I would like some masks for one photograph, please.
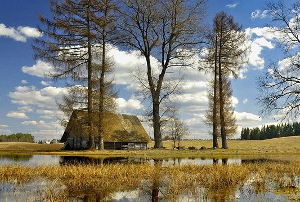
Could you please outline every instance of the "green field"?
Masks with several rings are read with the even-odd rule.
[[[134,156],[138,157],[161,158],[184,157],[226,157],[249,156],[285,156],[291,158],[296,158],[300,157],[300,137],[287,137],[264,140],[228,140],[228,145],[229,149],[212,149],[212,140],[185,140],[180,144],[186,149],[180,150],[172,150],[172,141],[165,141],[163,142],[165,149],[152,149],[153,145],[153,142],[149,143],[149,150],[117,150],[107,150],[101,151],[97,150],[93,151],[65,151],[61,150],[63,144],[50,144],[22,143],[0,143],[0,154],[17,153],[55,155],[69,155],[92,156],[106,157],[107,156]],[[190,147],[195,147],[195,150],[187,149]],[[205,147],[206,149],[201,150],[200,147]]]

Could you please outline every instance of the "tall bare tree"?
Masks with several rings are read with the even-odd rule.
[[[40,15],[40,20],[44,27],[39,29],[46,36],[42,39],[37,39],[34,47],[36,59],[41,59],[54,65],[56,71],[51,75],[54,79],[67,78],[71,78],[75,83],[79,82],[87,87],[80,89],[79,93],[87,91],[87,100],[85,108],[87,109],[88,113],[89,137],[89,148],[95,149],[94,115],[95,107],[95,75],[98,70],[105,74],[107,65],[105,60],[106,50],[105,51],[106,44],[103,44],[103,40],[107,40],[104,35],[110,34],[111,29],[110,9],[113,9],[110,3],[114,1],[86,0],[64,0],[60,2],[54,0],[50,0],[50,8],[53,19],[48,19]],[[78,106],[79,103],[74,102],[69,98],[81,97],[79,101],[83,107],[84,97],[73,90],[79,90],[79,86],[72,88],[72,95],[68,98],[65,96],[65,101]],[[102,54],[102,63],[97,62],[97,50]],[[101,83],[98,87],[102,85]]]
[[[160,108],[162,102],[170,96],[173,91],[166,93],[162,93],[164,86],[164,81],[167,71],[175,65],[184,65],[184,60],[192,55],[186,50],[194,48],[201,42],[199,35],[203,30],[200,25],[200,23],[204,16],[205,7],[204,6],[205,0],[187,1],[189,0],[124,0],[123,12],[124,18],[121,29],[128,36],[124,39],[124,43],[132,49],[138,50],[146,60],[147,88],[151,95],[152,109],[152,118],[155,143],[154,147],[159,148],[163,147],[162,142],[160,120],[161,115]],[[159,61],[156,67],[151,58],[152,56]]]
[[[298,0],[290,7],[286,7],[283,1],[276,2],[271,2],[267,4],[267,8],[272,19],[272,23],[269,28],[270,32],[274,34],[278,40],[280,47],[282,47],[285,59],[280,62],[274,61],[271,63],[268,70],[264,76],[260,77],[258,82],[260,91],[259,100],[262,107],[262,114],[266,115],[274,112],[278,115],[282,116],[278,118],[282,120],[289,118],[298,118],[300,113],[300,81],[299,77],[300,73],[300,56],[299,52],[300,38],[300,18],[299,14],[300,6],[300,1]]]
[[[210,46],[209,50],[208,61],[213,70],[214,79],[213,80],[213,93],[212,91],[213,108],[211,117],[213,128],[213,147],[218,147],[217,139],[218,133],[218,126],[220,129],[220,134],[222,141],[222,148],[227,148],[227,138],[229,128],[233,129],[236,127],[229,127],[229,123],[235,124],[234,118],[230,118],[231,122],[227,122],[229,114],[226,115],[226,110],[231,111],[231,94],[232,94],[230,82],[228,79],[231,76],[237,77],[239,68],[246,62],[245,59],[247,48],[245,44],[247,38],[244,32],[242,32],[241,26],[234,22],[233,16],[229,16],[224,12],[220,12],[214,17],[213,32],[209,37],[210,41]]]

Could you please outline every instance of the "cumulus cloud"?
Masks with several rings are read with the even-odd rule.
[[[273,49],[276,47],[275,46],[272,42],[278,37],[273,33],[271,32],[269,28],[265,27],[264,28],[260,28],[256,27],[257,28],[248,28],[244,31],[249,37],[248,46],[250,46],[250,48],[248,54],[248,61],[250,65],[256,69],[260,69],[258,70],[264,69],[265,65],[265,61],[263,56],[262,55],[262,51],[265,49]]]
[[[19,28],[10,27],[6,27],[6,25],[2,23],[0,23],[0,36],[2,36],[14,39],[14,40],[22,42],[26,42],[28,38],[32,38],[41,37],[42,35],[43,34],[39,32],[38,29],[26,26],[25,27],[21,26],[17,27]]]
[[[25,27],[19,26],[17,29],[20,33],[24,35],[25,37],[34,38],[42,37],[42,33],[38,31],[38,29],[26,26]]]
[[[239,102],[238,98],[233,96],[232,95],[231,101],[232,99],[232,104],[235,108],[236,106]]]
[[[133,99],[126,100],[123,98],[117,98],[116,100],[117,106],[120,112],[127,113],[131,113],[135,111],[143,108],[143,106],[139,100]]]
[[[12,103],[20,105],[19,110],[22,113],[35,111],[41,118],[45,118],[49,119],[58,116],[62,115],[62,112],[57,109],[56,101],[60,101],[63,95],[67,93],[67,88],[62,88],[50,86],[45,88],[39,89],[33,86],[17,86],[14,92],[10,92],[8,96],[12,99]]]
[[[44,86],[49,86],[53,83],[52,82],[46,81],[41,81],[41,83],[40,84]]]
[[[260,122],[262,120],[260,116],[250,113],[244,112],[235,112],[235,114],[237,121],[241,123],[250,122]]]
[[[23,112],[12,111],[8,112],[6,116],[10,118],[24,119],[28,119],[28,116]]]
[[[44,78],[49,77],[49,73],[54,73],[54,67],[49,64],[45,62],[38,60],[36,64],[32,66],[28,67],[29,66],[23,66],[22,68],[22,72],[30,75],[39,77]]]
[[[27,80],[22,80],[21,83],[23,84],[27,84],[28,83]]]
[[[246,97],[243,101],[243,105],[244,104],[248,103],[248,99]]]
[[[139,69],[144,70],[146,65],[145,60],[138,51],[129,51],[131,52],[122,51],[116,48],[117,47],[112,47],[109,52],[109,55],[114,58],[114,62],[115,72],[114,70],[115,76],[115,80],[116,84],[127,85],[131,85],[134,80],[132,73],[134,70]]]
[[[269,15],[267,15],[269,11],[267,10],[263,10],[263,11],[258,9],[254,11],[251,13],[251,19],[255,19],[259,18],[262,19],[267,17]]]

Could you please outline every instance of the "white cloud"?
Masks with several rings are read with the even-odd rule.
[[[300,54],[299,52],[294,55],[295,56],[288,57],[278,62],[278,68],[280,72],[281,70],[281,73],[288,74],[289,74],[293,71],[284,71],[287,70],[291,69],[290,67],[294,65],[292,64],[298,64],[299,56],[300,58]],[[298,66],[296,69],[295,67],[293,73],[296,74],[298,74]],[[273,70],[271,69],[269,71],[271,74]]]
[[[256,27],[254,28],[246,28],[245,31],[247,35],[251,38],[252,38],[254,34],[255,35],[259,37],[262,37],[268,40],[271,40],[280,39],[280,34],[273,31],[272,30],[270,27]]]
[[[8,37],[21,42],[26,42],[27,40],[27,38],[32,38],[41,37],[42,35],[43,34],[39,32],[38,29],[26,26],[25,27],[19,26],[17,29],[13,27],[7,27],[2,23],[0,23],[0,36]]]
[[[254,19],[260,18],[261,19],[268,17],[268,15],[267,15],[269,11],[267,10],[262,11],[258,9],[254,11],[251,13],[251,18]]]
[[[31,75],[43,78],[48,77],[49,77],[49,73],[54,73],[54,67],[49,64],[42,61],[38,60],[36,64],[30,67],[24,66],[22,68],[22,72]]]
[[[42,37],[42,33],[38,31],[38,29],[26,26],[25,27],[21,26],[20,25],[17,29],[19,32],[27,37],[34,38]]]
[[[22,122],[22,125],[36,125],[39,123],[36,121],[26,121]]]
[[[11,118],[24,119],[28,119],[28,116],[23,112],[12,111],[8,112],[6,116]]]
[[[49,86],[53,83],[52,82],[46,81],[41,81],[41,83],[40,84],[44,86]]]
[[[243,105],[244,104],[248,103],[248,99],[246,97],[243,101]]]
[[[119,50],[116,48],[112,48],[108,54],[114,58],[115,68],[115,78],[116,84],[120,84],[127,85],[131,84],[134,80],[132,74],[130,73],[140,67],[143,71],[145,68],[145,58],[141,57],[138,51],[134,51],[128,52]]]
[[[235,115],[238,122],[243,122],[241,123],[250,122],[260,122],[262,120],[260,116],[250,113],[244,112],[235,112]]]
[[[60,88],[51,86],[40,89],[36,89],[36,87],[32,86],[19,86],[15,88],[15,92],[10,92],[8,96],[12,99],[12,103],[19,105],[19,111],[23,113],[28,112],[35,112],[40,115],[40,118],[48,119],[52,118],[53,119],[62,116],[62,112],[58,108],[55,101],[61,101],[63,95],[67,93],[67,88]]]
[[[232,98],[232,105],[235,107],[239,102],[238,98],[233,96],[232,96],[231,100]]]
[[[233,3],[235,4],[229,4],[225,6],[229,8],[234,8],[239,4],[237,3]]]
[[[36,126],[42,128],[49,127],[51,128],[52,126],[47,124],[44,120],[34,121],[36,120],[33,120],[29,121],[25,121],[20,124],[25,125],[29,125]]]
[[[120,112],[127,113],[131,113],[135,111],[143,108],[143,106],[139,100],[134,99],[130,99],[126,101],[124,98],[117,98],[116,100],[117,106]]]
[[[34,109],[32,107],[28,106],[20,106],[22,107],[18,107],[18,110],[22,112],[34,112]]]
[[[274,41],[277,37],[274,33],[270,32],[270,29],[266,27],[262,28],[261,28],[255,27],[257,28],[248,28],[244,31],[249,37],[248,46],[250,46],[250,48],[248,54],[248,60],[250,65],[256,69],[260,70],[264,69],[265,63],[265,61],[262,55],[262,51],[266,48],[269,49],[273,49],[276,47],[275,46],[272,42],[273,39]]]
[[[22,80],[21,83],[23,84],[27,84],[28,83],[27,80]]]

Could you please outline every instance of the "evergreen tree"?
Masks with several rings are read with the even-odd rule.
[[[250,139],[253,140],[259,140],[260,138],[260,129],[257,127],[251,130],[250,131]]]

